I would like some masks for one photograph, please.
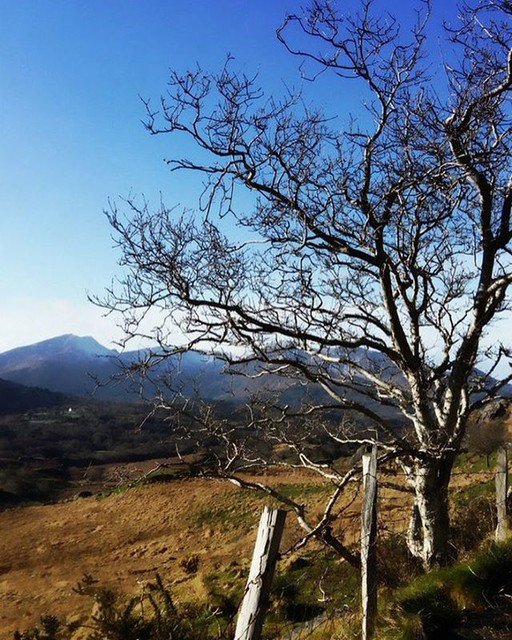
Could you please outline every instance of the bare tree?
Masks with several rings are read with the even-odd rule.
[[[194,170],[206,178],[197,213],[177,214],[163,205],[155,212],[131,199],[123,215],[114,206],[108,214],[122,250],[125,276],[105,304],[125,314],[127,337],[142,333],[141,322],[148,310],[162,309],[162,320],[155,334],[162,348],[158,360],[174,352],[169,343],[170,326],[178,321],[189,339],[185,347],[221,352],[232,367],[252,366],[251,373],[297,377],[322,389],[299,408],[275,407],[272,418],[257,418],[252,424],[280,425],[280,440],[294,447],[301,462],[324,473],[335,483],[334,504],[348,481],[331,465],[314,463],[293,437],[295,421],[320,423],[326,434],[341,443],[371,444],[377,437],[383,456],[399,460],[415,499],[408,539],[410,549],[427,567],[445,562],[448,556],[448,488],[455,457],[460,450],[471,413],[495,397],[511,377],[497,375],[510,353],[502,344],[484,345],[487,330],[507,309],[507,293],[512,277],[510,249],[512,188],[510,174],[512,60],[511,1],[487,0],[462,6],[458,26],[445,29],[445,62],[437,72],[425,33],[429,3],[419,3],[416,23],[405,39],[396,21],[363,2],[357,15],[343,16],[333,1],[316,0],[301,14],[288,16],[276,35],[290,53],[302,60],[305,75],[331,74],[332,90],[341,96],[345,82],[361,82],[368,96],[361,116],[345,131],[292,91],[279,99],[266,95],[254,78],[235,72],[232,59],[216,74],[197,69],[181,74],[172,72],[168,92],[155,108],[147,101],[147,130],[152,134],[187,135],[198,153],[167,161],[171,170]],[[364,432],[337,425],[332,416],[335,411],[362,417]],[[328,536],[332,506],[323,519],[307,531]],[[406,428],[398,428],[392,412],[401,414]],[[240,453],[235,442],[227,473]],[[227,221],[241,231],[226,236]],[[249,199],[237,200],[242,189],[251,194]]]

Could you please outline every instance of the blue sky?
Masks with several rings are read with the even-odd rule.
[[[290,0],[0,0],[0,22],[3,31],[0,46],[0,247],[3,265],[0,274],[0,351],[62,333],[92,334],[106,344],[117,335],[111,319],[106,319],[86,301],[87,291],[100,294],[116,271],[116,254],[112,249],[109,227],[102,213],[110,198],[142,193],[156,201],[161,190],[167,202],[194,206],[196,191],[194,181],[169,175],[161,158],[181,149],[165,138],[150,137],[139,122],[144,115],[138,95],[156,98],[164,91],[169,68],[185,69],[197,63],[214,70],[222,64],[228,51],[234,55],[240,68],[260,73],[262,84],[278,93],[285,82],[298,83],[297,65],[273,36],[285,13],[302,3]],[[346,113],[357,110],[357,93],[344,90],[342,96],[333,95],[321,84],[308,87],[318,101]],[[399,15],[410,10],[410,0],[396,0],[391,8]]]

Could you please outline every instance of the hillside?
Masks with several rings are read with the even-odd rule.
[[[94,496],[57,504],[10,509],[0,514],[0,640],[12,640],[12,631],[34,625],[41,614],[51,613],[69,621],[84,621],[91,612],[91,602],[77,594],[74,588],[85,573],[125,596],[135,593],[152,581],[157,571],[170,587],[176,602],[208,602],[220,610],[233,612],[239,602],[247,574],[260,513],[269,500],[253,493],[241,491],[228,483],[198,478],[187,478],[142,485],[104,497]],[[274,590],[274,612],[268,620],[286,619],[288,625],[303,619],[301,615],[343,615],[350,626],[356,623],[359,608],[357,571],[314,544],[284,558],[280,563]],[[411,578],[399,536],[406,528],[409,503],[402,493],[384,485],[380,494],[380,511],[383,527],[381,542],[380,575],[385,590]],[[304,502],[309,513],[320,513],[329,488],[308,472],[274,469],[253,478],[267,483]],[[454,475],[454,504],[459,507],[454,519],[455,530],[467,542],[468,529],[476,527],[471,518],[482,512],[473,510],[481,489],[488,486],[493,470],[475,471],[467,459],[463,463],[471,475]],[[361,495],[355,485],[345,498],[342,518],[334,523],[335,532],[343,531],[346,542],[357,543],[360,527]],[[299,539],[300,531],[294,516],[289,514],[281,549],[286,550]],[[154,462],[129,467],[133,473],[147,472]],[[490,521],[481,535],[489,535]],[[324,590],[323,605],[319,583]]]
[[[254,393],[269,384],[261,378],[251,380],[244,376],[228,375],[224,372],[224,363],[217,358],[192,351],[170,357],[153,369],[149,379],[142,379],[137,373],[124,376],[120,374],[134,365],[139,359],[147,356],[148,351],[132,351],[120,352],[108,349],[91,337],[81,337],[67,334],[37,343],[13,349],[0,354],[0,377],[19,384],[41,387],[57,392],[96,399],[120,402],[133,402],[152,398],[159,389],[172,395],[178,390],[188,397],[200,394],[203,399],[211,401],[233,401],[241,405]],[[295,401],[304,394],[304,388],[290,380],[273,378],[271,388],[286,391],[286,402]]]
[[[7,414],[20,413],[41,408],[47,408],[61,406],[71,400],[63,394],[36,387],[30,387],[7,380],[0,379],[0,415]]]
[[[93,497],[60,504],[12,509],[0,513],[0,528],[4,533],[0,540],[0,640],[11,640],[12,631],[34,624],[45,611],[67,616],[88,612],[86,604],[72,589],[86,572],[104,583],[127,593],[136,591],[141,583],[153,578],[157,570],[171,585],[180,599],[206,599],[215,575],[240,572],[240,577],[244,576],[250,560],[255,531],[264,501],[251,495],[242,494],[230,484],[198,479],[189,479],[145,486],[101,499]],[[274,483],[288,483],[297,489],[304,480],[298,475],[281,474],[269,479]],[[181,563],[193,555],[199,556],[199,572],[188,574]],[[283,545],[289,544],[298,534],[295,522],[290,517]]]
[[[177,390],[189,397],[199,396],[206,401],[226,402],[242,406],[255,394],[278,394],[282,403],[286,405],[298,405],[306,396],[313,402],[325,400],[324,393],[319,386],[312,384],[305,385],[295,379],[277,375],[249,377],[257,371],[255,363],[237,367],[239,375],[231,375],[226,372],[224,363],[218,358],[193,351],[170,356],[152,369],[151,375],[144,379],[132,368],[139,359],[147,357],[149,350],[119,352],[106,348],[91,337],[81,337],[67,334],[41,342],[0,353],[0,376],[10,381],[25,385],[42,387],[54,392],[116,402],[131,402],[150,399],[159,391],[172,397]],[[380,354],[363,350],[353,354],[368,366],[368,362],[378,370],[383,370],[390,376],[397,375],[394,369],[384,365]],[[401,420],[393,407],[378,404],[370,399],[357,397],[362,401],[388,418]],[[311,356],[304,354],[297,354],[299,358]],[[130,375],[120,375],[128,371]]]

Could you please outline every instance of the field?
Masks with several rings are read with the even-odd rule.
[[[91,575],[102,583],[126,594],[134,593],[158,572],[178,599],[200,602],[234,592],[242,587],[248,567],[260,512],[267,499],[224,482],[198,478],[168,480],[54,504],[17,507],[0,513],[0,527],[3,533],[0,544],[0,640],[8,640],[15,629],[24,629],[37,622],[41,614],[50,612],[66,619],[85,617],[90,611],[91,604],[72,590],[85,573]],[[319,510],[329,488],[307,473],[274,470],[269,475],[257,477],[304,501],[312,513]],[[391,489],[381,491],[381,522],[386,532],[403,530],[406,523],[407,496]],[[348,506],[339,524],[347,541],[356,541],[359,529],[359,491],[356,483],[347,496]],[[454,477],[459,495],[475,494],[491,475],[480,462],[469,477],[461,473]],[[286,550],[300,537],[300,529],[290,513],[281,549]],[[283,567],[298,560],[296,554],[282,560]],[[139,471],[150,468],[155,461],[145,463]]]
[[[58,504],[10,509],[0,514],[0,527],[4,534],[0,542],[0,638],[10,638],[12,631],[35,622],[42,613],[50,611],[60,615],[86,613],[84,601],[71,590],[84,574],[90,574],[104,583],[126,593],[136,590],[142,580],[153,578],[157,570],[164,579],[174,585],[178,596],[202,600],[208,595],[201,577],[231,567],[234,557],[244,570],[248,565],[256,527],[263,502],[225,483],[192,478],[143,486],[116,493],[104,498],[92,497]],[[199,571],[188,575],[183,566],[192,555],[199,556]],[[284,544],[289,544],[298,533],[290,517]],[[289,482],[296,488],[299,477],[273,477],[274,482]]]
[[[12,630],[26,626],[46,611],[67,615],[79,611],[86,604],[71,590],[84,574],[91,574],[102,582],[125,592],[135,591],[142,580],[152,579],[157,571],[172,584],[177,597],[201,600],[209,596],[204,579],[218,572],[229,572],[235,558],[241,577],[249,564],[258,518],[265,500],[224,482],[190,478],[137,487],[102,498],[92,497],[59,504],[12,509],[0,514],[0,528],[12,534],[3,537],[0,546],[0,564],[2,575],[0,586],[1,619],[6,639]],[[312,509],[321,504],[326,489],[298,472],[294,474],[276,473],[266,480],[275,485],[286,485],[288,494],[296,496],[303,492]],[[298,527],[290,515],[282,547],[288,547],[299,535]],[[356,534],[358,523],[357,504],[346,515],[351,535]],[[188,558],[198,555],[199,561],[198,573],[189,574],[184,567]]]

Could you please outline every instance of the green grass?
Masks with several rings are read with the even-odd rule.
[[[253,527],[257,526],[263,502],[268,502],[265,495],[253,492],[241,490],[233,494],[221,497],[217,497],[213,506],[209,506],[193,512],[189,516],[189,521],[192,526],[207,527],[214,529],[232,530],[238,529],[242,526],[247,527]]]
[[[512,622],[512,541],[502,544],[493,544],[470,560],[456,565],[420,576],[395,594],[394,603],[388,605],[387,619],[395,617],[395,623],[383,631],[382,637],[403,640],[412,640],[416,638],[431,640],[442,638],[449,640],[459,638],[458,627],[464,627],[473,616],[484,616],[486,612],[501,616],[500,626],[504,624],[503,617]]]
[[[230,530],[240,526],[240,525],[248,523],[255,513],[246,505],[242,503],[237,505],[223,504],[225,505],[204,508],[192,514],[190,518],[192,524],[200,526],[208,526],[214,528],[222,528],[225,530]]]
[[[279,501],[263,493],[255,491],[242,489],[235,493],[216,500],[215,506],[204,508],[190,515],[190,524],[197,526],[208,526],[214,528],[223,528],[227,530],[237,529],[241,526],[257,525],[263,504],[271,506],[279,506]],[[284,496],[299,502],[306,502],[312,497],[328,493],[332,487],[325,485],[298,483],[288,484],[282,483],[275,486],[276,490]]]
[[[463,453],[458,456],[455,463],[454,468],[458,470],[462,470],[467,473],[476,473],[492,471],[494,469],[496,462],[496,453],[492,453],[487,456],[481,453],[467,452],[468,453]]]
[[[357,609],[360,588],[359,579],[359,572],[342,560],[336,554],[322,550],[310,551],[297,557],[287,565],[280,569],[274,581],[273,588],[275,605],[270,620],[278,621],[303,622],[309,620],[325,612],[331,612],[342,609],[346,611]]]
[[[480,497],[490,497],[494,495],[495,489],[495,482],[494,479],[482,482],[481,482],[470,485],[459,491],[454,495],[454,499],[457,505],[464,506],[476,499]]]
[[[233,561],[228,567],[221,567],[209,573],[202,578],[208,594],[208,600],[209,606],[219,610],[219,612],[224,618],[228,620],[234,617],[242,600],[248,573],[248,566],[241,568],[237,561]]]
[[[281,484],[276,485],[275,489],[287,497],[296,501],[300,502],[304,499],[314,496],[319,496],[328,494],[332,489],[331,485],[325,483],[319,484],[292,483],[288,484],[281,483]]]

